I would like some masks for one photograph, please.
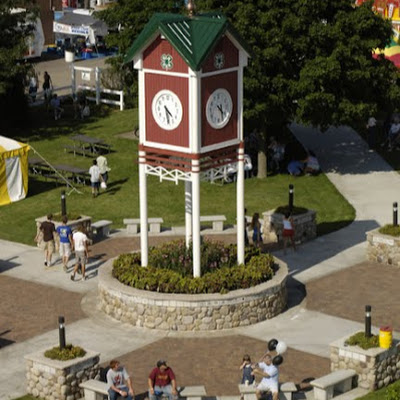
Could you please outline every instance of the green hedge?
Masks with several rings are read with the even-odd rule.
[[[388,224],[380,228],[379,229],[379,233],[397,237],[400,236],[400,226],[395,226],[392,224]]]
[[[366,337],[364,332],[358,332],[345,341],[345,344],[349,345],[358,346],[363,349],[366,350],[372,348],[380,347],[379,346],[379,335],[373,335],[370,337]]]
[[[149,249],[149,265],[145,268],[141,267],[141,253],[127,254],[122,254],[113,262],[113,276],[122,283],[138,289],[166,293],[183,293],[190,294],[213,293],[226,293],[232,290],[248,288],[270,280],[274,274],[274,258],[268,254],[261,254],[258,248],[247,248],[245,254],[245,265],[236,265],[236,245],[225,246],[221,243],[204,241],[201,247],[201,266],[202,276],[198,278],[193,278],[192,261],[192,248],[186,249],[185,242],[180,240]]]

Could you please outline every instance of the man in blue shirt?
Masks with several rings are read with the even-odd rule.
[[[67,266],[71,252],[72,240],[72,230],[67,224],[68,221],[67,216],[63,216],[62,221],[62,225],[56,228],[60,241],[59,252],[62,259],[64,271],[67,272]]]

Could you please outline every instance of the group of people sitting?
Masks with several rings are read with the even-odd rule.
[[[242,372],[242,378],[241,383],[247,385],[255,383],[255,376],[262,378],[256,389],[257,398],[260,399],[265,392],[272,393],[273,400],[278,400],[278,380],[279,376],[277,366],[273,364],[272,356],[267,352],[258,363],[252,363],[248,355],[244,356],[240,369]],[[161,400],[162,396],[169,400],[178,400],[178,389],[175,374],[171,367],[168,366],[166,360],[159,360],[154,368],[150,372],[148,376],[148,396],[149,400]],[[128,373],[118,360],[112,360],[104,371],[106,375],[102,377],[106,382],[108,386],[109,400],[116,400],[120,397],[130,400],[134,400],[135,394],[132,380]]]
[[[268,158],[269,160],[268,169],[274,173],[280,173],[284,172],[284,166],[286,163],[286,168],[288,173],[293,176],[298,176],[303,174],[318,175],[321,171],[317,156],[310,150],[306,152],[306,158],[297,158],[301,155],[295,153],[291,154],[287,154],[285,146],[274,137],[271,137],[268,149]],[[299,153],[303,153],[306,151],[302,151]]]

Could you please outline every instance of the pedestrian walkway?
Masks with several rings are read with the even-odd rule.
[[[95,272],[102,264],[106,255],[96,254],[87,267],[92,278],[84,282],[70,282],[59,264],[45,271],[43,265],[43,254],[37,248],[0,240],[0,272],[5,276],[52,286],[78,293],[86,294],[80,306],[87,317],[67,325],[67,341],[101,352],[101,362],[128,354],[137,355],[143,348],[148,349],[166,339],[175,339],[183,345],[188,338],[205,339],[224,336],[227,342],[239,336],[244,338],[240,343],[244,344],[246,338],[266,343],[272,336],[285,341],[291,349],[321,357],[329,357],[329,343],[338,338],[363,329],[362,323],[306,309],[304,300],[276,318],[252,326],[212,333],[208,332],[165,332],[145,330],[118,323],[96,309],[97,298],[96,293],[97,277]],[[289,264],[292,285],[304,284],[365,261],[365,232],[391,220],[391,204],[396,198],[400,184],[400,178],[378,154],[368,152],[367,146],[359,136],[348,128],[331,129],[323,134],[312,129],[293,124],[291,128],[302,143],[315,151],[327,176],[356,210],[356,219],[351,225],[339,231],[318,238],[299,247],[297,252],[288,251],[285,256],[280,250],[273,253]],[[34,336],[26,341],[4,347],[0,351],[0,399],[10,399],[25,394],[24,355],[40,348],[45,349],[58,342],[58,329]],[[214,359],[216,355],[214,347],[206,347],[202,353],[209,351],[209,358]],[[188,354],[189,359],[193,358],[195,354]],[[130,368],[141,368],[134,364]],[[204,382],[193,382],[200,385]]]

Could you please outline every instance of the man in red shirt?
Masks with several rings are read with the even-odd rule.
[[[159,400],[163,394],[168,396],[169,400],[175,400],[179,397],[177,395],[175,374],[172,369],[168,367],[166,361],[162,360],[157,361],[157,366],[151,372],[148,379],[149,391],[149,396],[150,400]]]

